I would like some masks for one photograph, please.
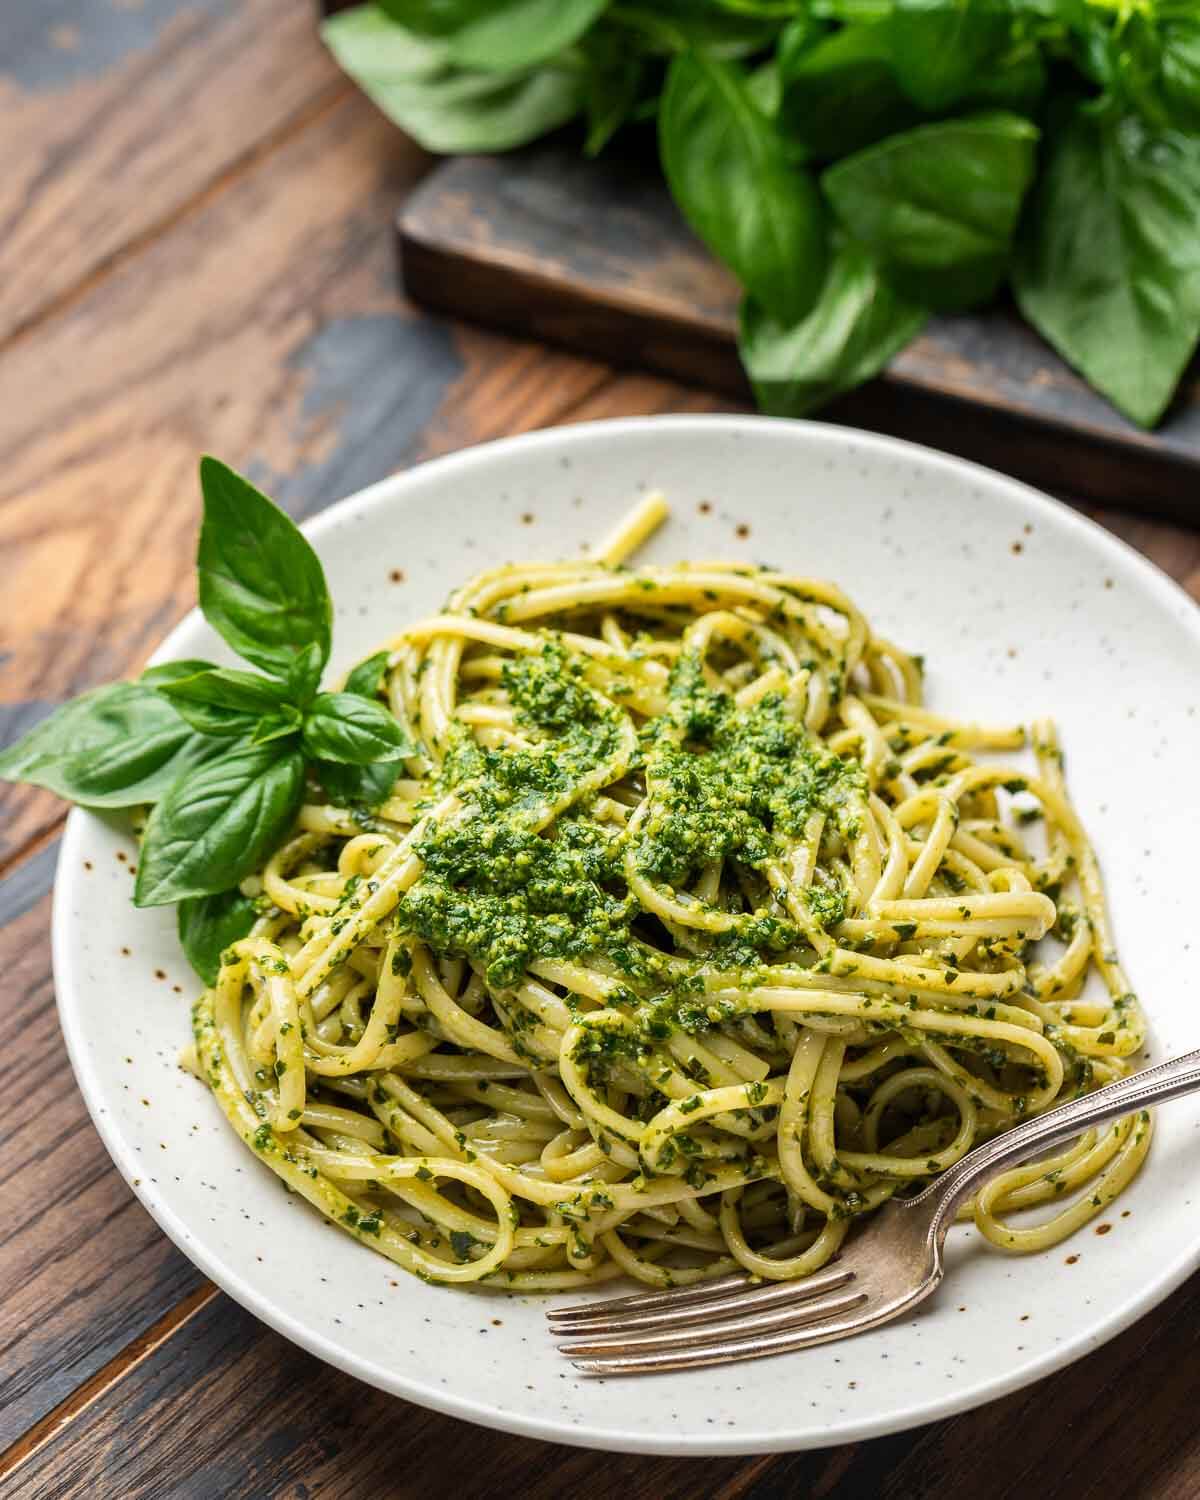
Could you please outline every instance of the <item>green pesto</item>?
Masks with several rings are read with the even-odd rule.
[[[652,808],[646,824],[635,836],[593,818],[592,799],[578,797],[577,788],[590,771],[615,759],[625,713],[586,684],[581,663],[550,635],[541,651],[507,663],[502,679],[530,747],[483,748],[463,725],[451,729],[438,790],[457,793],[466,815],[436,828],[416,846],[425,870],[397,908],[397,930],[420,938],[440,952],[467,956],[484,966],[489,985],[513,987],[530,964],[540,959],[582,960],[601,952],[632,977],[654,980],[655,951],[635,926],[641,910],[625,884],[624,863],[630,837],[637,869],[654,881],[682,886],[709,861],[729,859],[757,869],[803,832],[811,813],[820,811],[845,838],[854,837],[866,785],[861,766],[828,752],[789,716],[783,698],[771,694],[750,708],[739,708],[730,694],[708,688],[696,657],[683,656],[670,675],[667,712],[642,726],[635,769],[645,772]],[[729,968],[752,966],[795,945],[800,935],[794,924],[772,910],[739,914],[735,930],[713,939],[711,956]],[[809,906],[822,926],[834,925],[845,915],[845,892],[826,886],[809,894]],[[567,808],[544,832],[537,828],[550,804]]]
[[[814,811],[825,814],[845,837],[854,837],[866,782],[862,767],[825,749],[791,716],[781,695],[769,694],[748,708],[739,708],[731,694],[707,687],[698,658],[685,654],[673,669],[668,689],[669,705],[667,713],[646,723],[641,732],[647,782],[653,793],[652,812],[641,832],[636,855],[638,867],[650,877],[677,885],[702,864],[730,857],[757,869],[778,852],[780,838],[799,839]]]

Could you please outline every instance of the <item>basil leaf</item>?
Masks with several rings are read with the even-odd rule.
[[[400,724],[386,707],[375,701],[350,692],[320,694],[315,700],[304,722],[303,741],[305,752],[314,758],[355,765],[395,761],[413,753],[414,747]]]
[[[587,123],[587,134],[584,149],[588,156],[597,156],[620,128],[630,120],[637,107],[646,70],[643,59],[627,46],[619,32],[602,28],[585,38],[586,69],[583,88],[583,106]]]
[[[495,0],[380,0],[378,10],[400,26],[422,35],[436,37],[449,37],[471,23],[487,16]],[[375,10],[373,6],[363,9]]]
[[[306,706],[317,690],[325,662],[320,646],[317,642],[313,642],[296,656],[288,673],[286,684],[287,697],[302,707]]]
[[[861,247],[849,244],[837,253],[816,304],[804,320],[792,325],[780,324],[750,299],[742,304],[739,349],[759,405],[769,415],[800,416],[874,376],[919,331],[928,314],[896,293]]]
[[[711,250],[733,270],[750,294],[782,320],[799,319],[811,305],[820,286],[826,262],[824,213],[815,183],[804,169],[791,165],[776,125],[756,107],[748,92],[744,74],[735,66],[698,53],[677,56],[670,65],[659,117],[660,154],[672,193],[685,217]]]
[[[284,703],[285,687],[266,678],[231,669],[209,668],[193,675],[162,682],[158,689],[186,721],[200,733],[217,736],[242,735],[250,731],[262,716],[276,713]],[[293,711],[295,721],[291,727],[298,727],[299,714]]]
[[[448,66],[446,46],[428,34],[420,34],[416,26],[406,22],[397,14],[389,14],[382,5],[363,4],[340,11],[321,24],[322,39],[342,68],[353,78],[368,74],[381,82],[398,82],[432,77]]]
[[[386,679],[390,652],[382,650],[367,658],[354,667],[347,677],[344,686],[344,692],[357,694],[370,698],[376,697],[380,692]]]
[[[523,145],[564,124],[580,110],[583,86],[578,71],[548,67],[512,78],[508,75],[455,71],[433,80],[399,86],[381,86],[367,77],[355,75],[356,81],[381,109],[425,149],[444,154],[505,151]]]
[[[179,904],[177,918],[178,933],[181,945],[192,967],[207,986],[215,985],[221,964],[221,956],[228,947],[248,935],[258,915],[258,904],[235,887],[217,894],[183,899]]]
[[[220,893],[257,868],[288,830],[300,803],[304,782],[304,761],[299,751],[278,743],[259,747],[237,746],[175,782],[150,815],[138,863],[134,900],[139,907],[169,904],[188,897]]]
[[[1105,87],[1156,128],[1176,128],[1194,132],[1200,130],[1200,16],[1192,6],[1190,14],[1175,13],[1160,3],[1154,10],[1130,13],[1121,25],[1103,36],[1104,63],[1100,66]]]
[[[450,59],[461,66],[494,71],[512,71],[541,63],[576,42],[608,6],[611,0],[495,0],[485,13],[467,22],[447,39]]]
[[[613,22],[634,32],[638,43],[651,52],[676,53],[691,50],[701,51],[715,58],[732,59],[752,56],[770,44],[776,27],[771,22],[747,9],[720,6],[700,0],[655,0],[654,5],[618,3],[610,14]]]
[[[972,83],[963,103],[973,108],[1006,110],[1023,115],[1034,115],[1046,91],[1048,72],[1038,45],[1027,40],[1019,42],[1002,55],[991,60],[988,66]]]
[[[900,87],[912,102],[928,112],[942,112],[967,97],[989,63],[1009,45],[1012,24],[1006,10],[987,0],[894,0],[893,11],[886,25],[887,41]]]
[[[429,43],[412,31],[391,23],[369,6],[337,14],[322,24],[322,37],[341,66],[387,116],[429,151],[447,153],[509,150],[560,126],[579,112],[584,83],[579,68],[549,66],[512,74],[466,70],[450,67],[445,43]]]
[[[398,761],[376,763],[365,765],[351,765],[329,761],[317,761],[315,767],[322,786],[332,803],[342,807],[363,807],[373,810],[387,800],[403,767]]]
[[[816,42],[780,50],[779,66],[781,83],[779,122],[790,138],[806,147],[812,155],[824,160],[836,159],[919,122],[920,114],[897,82],[886,30],[875,26],[849,26]]]
[[[216,669],[212,663],[197,659],[183,659],[162,663],[145,669],[139,679],[141,683],[156,687],[204,672]]]
[[[300,732],[303,722],[303,713],[296,705],[286,704],[280,709],[264,716],[254,725],[250,740],[251,745],[265,744]]]
[[[1200,17],[1194,13],[1186,17],[1181,9],[1177,18],[1166,18],[1162,21],[1161,46],[1160,85],[1168,121],[1177,128],[1200,134]]]
[[[288,516],[242,477],[216,459],[204,457],[199,468],[205,508],[197,558],[200,606],[209,622],[232,648],[254,665],[276,677],[286,678],[298,655],[315,644],[323,666],[329,654],[332,612],[323,571],[316,554]]]
[[[1052,132],[1043,174],[1025,217],[1014,270],[1014,288],[1021,311],[1066,360],[1135,422],[1151,427],[1162,415],[1200,337],[1200,139],[1177,132],[1151,132],[1134,117],[1100,119],[1080,104]]]
[[[972,306],[993,294],[1003,278],[1023,198],[1034,173],[1038,129],[1016,115],[997,113],[929,124],[891,137],[828,168],[821,181],[838,217],[854,237],[876,256],[900,291],[929,307],[947,311]]]
[[[199,744],[196,735],[156,691],[140,684],[121,682],[98,688],[63,706],[0,755],[0,778],[41,786],[67,799],[93,808],[121,808],[153,802],[163,795],[182,770],[210,751],[212,746]]]

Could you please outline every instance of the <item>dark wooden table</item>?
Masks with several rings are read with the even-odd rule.
[[[428,165],[337,73],[314,39],[310,7],[295,0],[57,0],[0,8],[0,556],[0,726],[10,733],[53,703],[138,666],[154,643],[192,604],[197,452],[211,450],[252,473],[299,517],[425,456],[528,428],[626,413],[715,409],[726,401],[688,388],[421,315],[395,291],[391,221],[398,200]],[[6,1497],[437,1496],[854,1497],[1148,1496],[1192,1500],[1200,1491],[1199,1277],[1107,1347],[1044,1383],[959,1418],[871,1443],[779,1458],[680,1461],[605,1455],[494,1435],[380,1395],[294,1349],[210,1286],[146,1217],[107,1159],[74,1085],[54,1016],[48,930],[49,892],[64,808],[49,796],[4,788],[0,823],[0,1492]],[[1098,517],[1200,595],[1200,536],[1107,511]]]

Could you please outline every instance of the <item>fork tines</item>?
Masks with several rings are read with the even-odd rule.
[[[598,1304],[592,1302],[547,1312],[553,1333],[570,1341],[557,1346],[581,1371],[597,1374],[646,1373],[745,1359],[839,1337],[853,1328],[856,1319],[846,1317],[868,1301],[866,1292],[853,1286],[856,1273],[849,1267],[837,1265],[803,1280],[761,1283],[739,1273],[683,1289],[634,1295]]]

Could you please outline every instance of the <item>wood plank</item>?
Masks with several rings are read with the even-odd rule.
[[[156,241],[0,355],[0,536],[9,587],[22,604],[9,623],[0,675],[9,738],[70,695],[131,670],[195,599],[192,565],[198,516],[196,456],[208,448],[246,470],[296,515],[305,515],[427,452],[548,422],[604,379],[605,368],[568,355],[550,355],[483,331],[456,331],[403,305],[396,290],[390,216],[395,200],[424,168],[424,155],[398,138],[365,100],[351,93],[258,167],[207,195]],[[53,826],[61,806],[36,790],[0,788],[0,864]]]
[[[70,1070],[53,1003],[48,937],[49,889],[58,848],[52,845],[0,884],[0,967],[5,975],[5,1004],[0,1010],[0,1290],[4,1316],[0,1340],[0,1448],[6,1447],[202,1283],[203,1278],[159,1230],[118,1175],[92,1127]]]
[[[1191,1500],[1200,1463],[1191,1373],[1200,1316],[1199,1277],[1126,1333],[1068,1370],[1008,1398],[926,1428],[865,1443],[776,1458],[680,1460],[600,1454],[490,1433],[395,1400],[317,1363],[221,1296],[184,1324],[168,1346],[156,1350],[9,1475],[5,1494],[16,1500],[63,1500],[96,1493],[98,1484],[129,1498],[168,1492],[182,1500],[237,1493],[355,1498],[363,1494],[486,1497],[502,1492],[534,1500],[572,1494],[670,1500],[699,1493],[723,1500],[787,1500],[803,1494],[830,1500],[914,1500],[922,1496],[980,1494],[991,1500],[1022,1500],[1034,1491],[1047,1500],[1089,1500],[1136,1493],[1142,1500]],[[1136,1364],[1139,1390],[1155,1392],[1127,1421],[1130,1370]]]
[[[438,167],[404,203],[398,221],[407,289],[416,299],[430,306],[538,337],[624,365],[644,366],[745,400],[749,393],[735,351],[737,287],[686,228],[659,178],[652,139],[588,163],[572,137],[501,157],[462,157]],[[827,408],[830,418],[916,438],[1038,482],[1069,487],[1080,495],[1197,524],[1200,518],[1200,373],[1194,370],[1167,422],[1151,435],[1133,426],[1086,386],[1010,308],[1003,306],[980,313],[931,320],[924,333],[897,356],[883,377]]]
[[[719,1500],[742,1492],[739,1476],[760,1472],[762,1460],[641,1458],[580,1450],[497,1434],[400,1402],[320,1364],[221,1296],[182,1328],[168,1347],[151,1355],[56,1438],[7,1475],[6,1500],[61,1500],[103,1494],[131,1499],[168,1494],[175,1500],[209,1500],[213,1495],[317,1496],[325,1500],[357,1500],[366,1495],[484,1500],[501,1493],[527,1500],[559,1500],[565,1496],[621,1496],[628,1500],[692,1500],[698,1493]]]
[[[13,334],[172,219],[194,196],[350,88],[316,37],[310,9],[291,0],[249,0],[237,6],[214,0],[58,0],[52,5],[0,7],[0,109],[7,127],[0,137],[0,341]]]
[[[979,1495],[991,1500],[1105,1500],[1114,1496],[1137,1496],[1139,1500],[1194,1500],[1200,1486],[1200,1435],[1195,1420],[1195,1361],[1200,1339],[1200,1279],[1197,1275],[1163,1304],[1115,1339],[1063,1372],[979,1409],[902,1435],[819,1454],[802,1454],[779,1460],[747,1490],[745,1500],[787,1500],[800,1495],[819,1495],[829,1500],[854,1500],[868,1495],[879,1500],[913,1500],[917,1497]]]

